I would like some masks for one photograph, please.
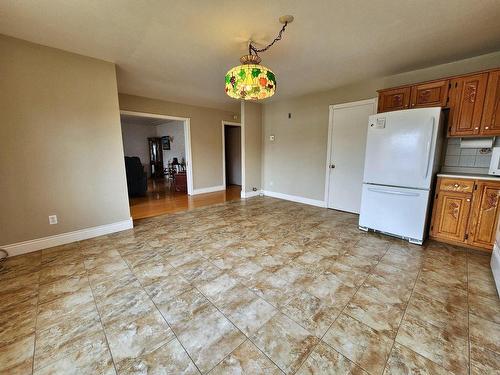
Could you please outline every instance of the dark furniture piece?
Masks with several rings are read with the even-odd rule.
[[[162,139],[159,137],[152,138],[148,138],[149,149],[150,159],[150,170],[152,178],[163,178],[164,174],[163,156],[162,145]]]
[[[146,195],[147,189],[147,175],[145,172],[139,157],[129,157],[125,156],[125,162],[127,183],[128,193],[129,197],[133,197],[142,196]]]
[[[180,192],[187,193],[187,177],[186,172],[179,172],[174,174],[174,188],[176,192]]]

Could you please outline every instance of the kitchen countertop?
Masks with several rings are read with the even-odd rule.
[[[459,178],[470,179],[487,180],[500,181],[500,176],[497,176],[485,174],[460,173],[457,173],[447,172],[445,173],[438,173],[437,176],[440,177]]]

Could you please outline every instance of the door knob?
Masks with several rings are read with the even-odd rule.
[[[331,169],[334,169],[335,167],[334,163],[333,165],[332,163],[330,166]]]

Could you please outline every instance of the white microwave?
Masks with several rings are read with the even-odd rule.
[[[500,176],[500,147],[493,147],[492,150],[492,155],[490,163],[489,172],[487,172],[491,175],[495,175]]]

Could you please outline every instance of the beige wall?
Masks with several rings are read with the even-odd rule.
[[[328,126],[329,105],[372,98],[377,96],[376,90],[383,88],[437,78],[445,76],[466,73],[500,66],[500,52],[494,53],[456,62],[387,77],[383,77],[324,92],[317,93],[280,101],[266,103],[263,108],[263,189],[322,201],[324,201],[325,171]],[[276,135],[275,143],[268,140],[270,134]],[[287,117],[291,112],[291,119]]]
[[[253,188],[260,190],[262,186],[261,184],[262,150],[262,106],[259,104],[251,102],[242,102],[241,104],[242,122],[244,130],[245,167],[244,172],[244,184],[245,192],[252,192]]]
[[[144,168],[147,173],[148,177],[151,175],[149,161],[149,150],[148,137],[157,137],[157,130],[155,126],[147,124],[122,123],[121,128],[123,143],[124,156],[135,156],[139,157]]]
[[[129,212],[123,156],[115,68],[113,64],[0,35],[0,206],[0,246],[129,219]],[[50,226],[47,217],[52,214],[58,214],[59,224]]]
[[[186,117],[190,118],[191,134],[191,141],[193,176],[193,186],[195,190],[205,188],[223,185],[222,144],[222,135],[221,128],[223,120],[230,121],[236,121],[233,116],[236,115],[239,119],[239,114],[231,112],[208,108],[170,102],[160,100],[124,94],[119,94],[120,109],[123,110],[168,115],[178,117]]]

